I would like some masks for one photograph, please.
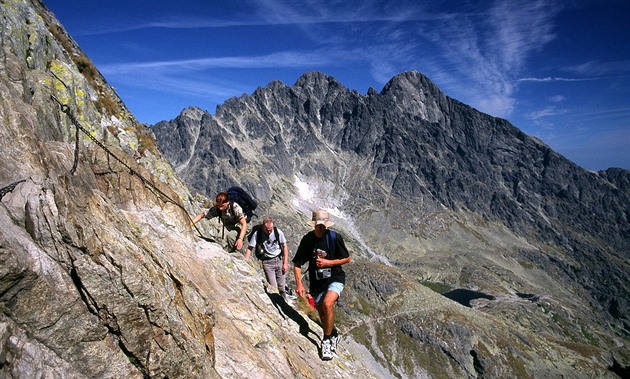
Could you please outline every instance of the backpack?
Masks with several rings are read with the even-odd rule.
[[[245,190],[240,187],[236,186],[232,186],[226,191],[230,202],[230,206],[233,210],[233,204],[234,202],[238,203],[241,207],[246,217],[246,221],[249,223],[252,217],[257,215],[253,212],[257,207],[257,203]]]
[[[328,231],[325,236],[327,248],[328,248],[330,253],[333,254],[335,250],[336,233],[334,230],[328,229]]]
[[[257,232],[256,237],[255,255],[258,260],[264,260],[265,257],[264,252],[263,244],[264,242],[263,238],[263,234],[265,234],[263,230],[263,224],[259,224],[254,226],[247,236],[248,240],[251,241],[253,234]],[[275,237],[274,243],[279,243],[279,233],[277,227],[274,226],[273,230]]]

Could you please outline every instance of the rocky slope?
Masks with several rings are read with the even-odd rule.
[[[445,95],[422,74],[413,71],[396,76],[378,93],[371,89],[365,96],[348,89],[331,77],[316,72],[303,75],[292,87],[275,81],[249,95],[227,100],[213,115],[194,106],[184,110],[176,119],[159,123],[152,128],[161,147],[183,179],[207,197],[236,183],[249,189],[261,203],[263,209],[280,219],[295,247],[303,230],[302,225],[311,208],[324,205],[337,213],[338,228],[351,240],[356,254],[368,261],[389,263],[408,286],[386,286],[393,299],[426,297],[416,278],[435,288],[476,290],[495,300],[474,301],[474,308],[506,329],[490,338],[497,350],[522,345],[535,356],[524,360],[522,375],[536,377],[571,372],[570,368],[550,368],[565,360],[565,353],[543,359],[544,351],[572,351],[566,356],[599,356],[602,361],[626,360],[617,356],[627,344],[629,328],[630,272],[630,199],[627,170],[613,169],[597,173],[586,171],[505,121],[481,113]],[[428,354],[441,358],[463,369],[450,374],[501,376],[499,370],[521,365],[517,355],[491,359],[492,349],[481,347],[482,352],[463,342],[498,328],[457,319],[452,341],[443,335],[432,308],[427,315],[405,300],[398,306],[389,299],[380,308],[375,279],[351,280],[350,300],[343,306],[349,321],[359,317],[372,326],[374,315],[387,315],[372,329],[353,328],[368,348],[398,375],[413,377],[427,368],[417,362]],[[411,347],[413,363],[391,362],[390,353]],[[382,276],[380,265],[366,263],[356,275],[367,272],[374,277]],[[533,334],[523,339],[508,332],[517,326]],[[550,343],[555,347],[532,346],[533,342]],[[502,367],[489,374],[489,366]],[[439,368],[428,372],[437,375]]]
[[[317,357],[320,328],[304,314],[278,301],[277,294],[267,292],[262,285],[260,271],[239,256],[227,254],[218,244],[206,241],[190,230],[188,216],[193,209],[189,192],[162,157],[148,128],[138,124],[105,80],[41,2],[10,0],[0,2],[1,25],[0,94],[0,195],[0,378],[213,378],[258,377],[262,378],[379,377],[377,364],[358,359],[363,352],[350,343],[334,362],[322,363]]]
[[[320,329],[299,306],[289,307],[264,288],[259,268],[205,240],[217,226],[205,221],[200,232],[189,229],[189,216],[202,208],[203,196],[192,195],[155,145],[151,131],[138,123],[77,45],[39,1],[0,0],[2,19],[0,74],[0,195],[0,378],[238,377],[285,378],[354,377],[617,377],[625,374],[629,362],[626,324],[628,258],[623,229],[627,227],[628,172],[620,169],[588,174],[550,151],[547,168],[559,166],[569,171],[546,171],[544,177],[563,184],[565,173],[595,176],[561,194],[536,192],[527,167],[513,163],[523,183],[523,213],[505,223],[510,196],[521,187],[472,176],[480,188],[466,195],[433,188],[433,182],[451,189],[447,176],[471,152],[464,144],[459,154],[456,143],[463,137],[450,109],[467,108],[446,97],[416,72],[400,76],[382,93],[356,94],[323,74],[308,74],[291,88],[277,81],[249,96],[228,100],[214,116],[193,107],[154,131],[178,143],[163,148],[183,177],[208,196],[234,182],[247,186],[261,201],[261,212],[278,215],[294,249],[313,205],[337,207],[337,225],[348,241],[356,260],[348,267],[350,282],[337,309],[344,342],[333,362],[317,360]],[[600,206],[621,205],[616,214],[594,209],[595,205],[575,205],[582,216],[570,217],[557,197],[588,197],[592,186],[601,190]],[[470,127],[469,136],[483,144],[475,119],[496,123],[494,140],[509,141],[516,128],[472,111],[460,121]],[[493,299],[476,299],[468,308],[428,288],[438,286],[481,290]],[[524,152],[540,144],[523,135],[519,147],[509,146],[516,162],[528,162]],[[496,180],[510,165],[503,163],[486,168],[482,155],[475,170],[485,170]],[[584,230],[579,223],[592,220],[611,224]],[[534,213],[531,202],[537,199],[544,208]],[[418,120],[420,127],[410,130],[407,120]],[[504,194],[490,199],[483,189]],[[382,102],[380,112],[365,101]],[[475,195],[491,203],[474,205]],[[433,136],[444,141],[434,150]],[[590,241],[596,256],[584,248]]]

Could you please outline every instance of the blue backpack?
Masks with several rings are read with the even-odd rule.
[[[234,202],[238,203],[241,207],[246,217],[246,221],[249,223],[252,217],[257,215],[253,212],[257,207],[257,203],[245,190],[240,187],[236,186],[232,186],[226,191],[230,202],[230,207],[233,207]]]
[[[335,249],[336,232],[334,230],[328,229],[328,231],[325,236],[327,248],[328,248],[330,253],[334,253]]]

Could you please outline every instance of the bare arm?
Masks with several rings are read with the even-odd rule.
[[[240,230],[239,234],[235,243],[235,247],[238,251],[242,248],[245,235],[247,231],[247,225],[246,218],[242,217],[239,221],[240,226]]]
[[[197,214],[191,221],[190,225],[191,227],[203,218],[205,217],[205,212],[200,212],[202,213]]]
[[[324,268],[340,266],[344,264],[348,263],[352,260],[351,259],[348,255],[348,257],[340,259],[336,259],[330,260],[322,258],[317,258],[316,262],[316,266],[319,268]]]
[[[283,264],[282,272],[285,273],[288,271],[288,265],[289,259],[288,248],[287,243],[283,243],[285,244],[282,244]]]
[[[296,284],[296,292],[300,297],[304,297],[306,292],[304,288],[302,283],[301,270],[301,266],[298,266],[294,264],[294,272]]]

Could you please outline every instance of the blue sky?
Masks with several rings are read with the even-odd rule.
[[[506,119],[525,132],[540,139],[558,152],[585,168],[595,170],[617,167],[630,169],[630,0],[569,0],[559,1],[517,0],[429,1],[277,0],[147,1],[43,0],[123,99],[139,121],[150,125],[162,120],[172,120],[187,106],[197,106],[214,114],[216,105],[231,97],[250,93],[276,79],[292,86],[299,76],[308,71],[319,71],[334,77],[346,87],[364,94],[371,86],[380,92],[386,82],[399,73],[413,69],[425,74],[447,95],[488,114]]]

